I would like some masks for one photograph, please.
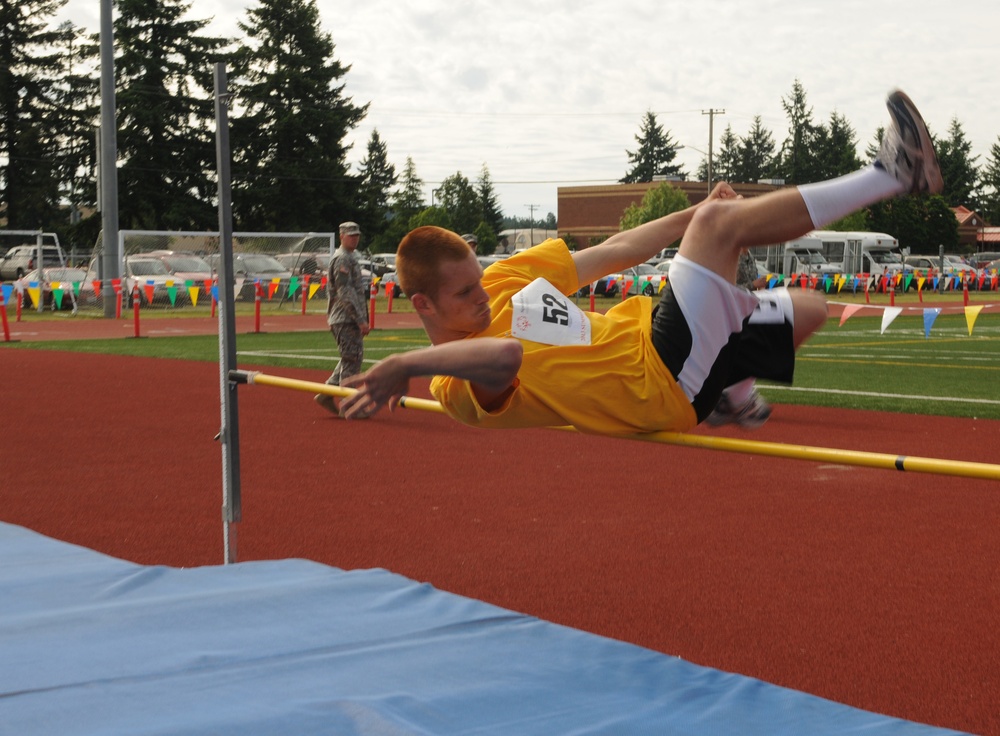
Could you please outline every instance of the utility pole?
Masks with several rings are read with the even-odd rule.
[[[539,207],[539,205],[531,204],[524,205],[529,208],[529,226],[530,238],[529,242],[528,247],[532,247],[534,245],[533,238],[533,221],[534,223],[533,214],[534,210]]]
[[[712,188],[712,157],[714,133],[714,116],[718,114],[725,114],[725,110],[708,109],[707,111],[703,110],[701,114],[709,116],[709,139],[708,148],[707,171],[707,190],[710,195]]]

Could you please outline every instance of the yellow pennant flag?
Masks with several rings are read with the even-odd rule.
[[[965,307],[965,313],[969,334],[971,337],[975,322],[984,305],[978,305],[980,306],[969,307]]]
[[[191,301],[192,307],[196,307],[197,305],[199,293],[199,287],[195,286],[189,286],[188,291]]]
[[[30,282],[28,288],[28,293],[34,308],[37,309],[38,307],[40,295],[40,287],[38,286],[38,282]]]
[[[310,284],[308,297],[310,300],[321,287],[321,284],[317,283],[312,283],[314,284]]]

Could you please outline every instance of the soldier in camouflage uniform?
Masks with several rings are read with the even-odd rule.
[[[363,357],[363,338],[370,330],[365,295],[365,284],[355,252],[360,240],[361,230],[355,222],[346,222],[339,225],[340,247],[336,250],[329,267],[327,286],[328,305],[327,310],[327,322],[338,347],[340,359],[326,384],[339,386],[342,379],[361,372]],[[339,408],[334,398],[325,394],[317,394],[314,398],[319,405],[331,412],[339,415]]]

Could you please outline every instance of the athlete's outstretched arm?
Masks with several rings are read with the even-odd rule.
[[[698,204],[612,236],[601,244],[573,253],[580,284],[591,283],[609,274],[618,272],[647,260],[660,250],[683,236],[696,210],[706,202],[718,199],[736,199],[737,195],[727,183],[721,182],[715,186],[709,197]]]
[[[504,399],[512,388],[520,368],[523,351],[520,341],[512,338],[487,338],[483,337],[454,341],[417,350],[394,354],[377,363],[368,371],[344,380],[342,385],[357,389],[357,393],[341,402],[341,413],[347,418],[373,414],[386,405],[393,409],[401,396],[408,394],[410,378],[423,376],[446,375],[469,381],[480,405],[487,410]]]

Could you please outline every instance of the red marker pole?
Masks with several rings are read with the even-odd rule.
[[[387,282],[386,285],[387,307],[387,313],[390,314],[392,313],[392,309],[394,292],[394,282]]]
[[[370,301],[369,324],[369,330],[374,330],[375,326],[376,298],[378,288],[377,283],[373,278],[370,289]]]
[[[302,299],[301,312],[302,316],[306,316],[306,308],[308,295],[309,279],[309,275],[303,275],[302,294]]]
[[[138,286],[137,284],[133,286],[132,294],[133,302],[134,337],[140,337],[140,304],[141,300]]]
[[[595,313],[596,309],[595,299],[596,285],[597,282],[593,282],[590,287],[590,311]]]
[[[2,315],[2,322],[5,342],[10,342],[10,330],[8,321],[8,317],[6,309],[6,303],[3,297],[2,293],[0,293],[0,315]]]
[[[254,333],[260,333],[260,326],[261,318],[260,318],[262,294],[262,287],[259,281],[255,281],[255,324]]]

